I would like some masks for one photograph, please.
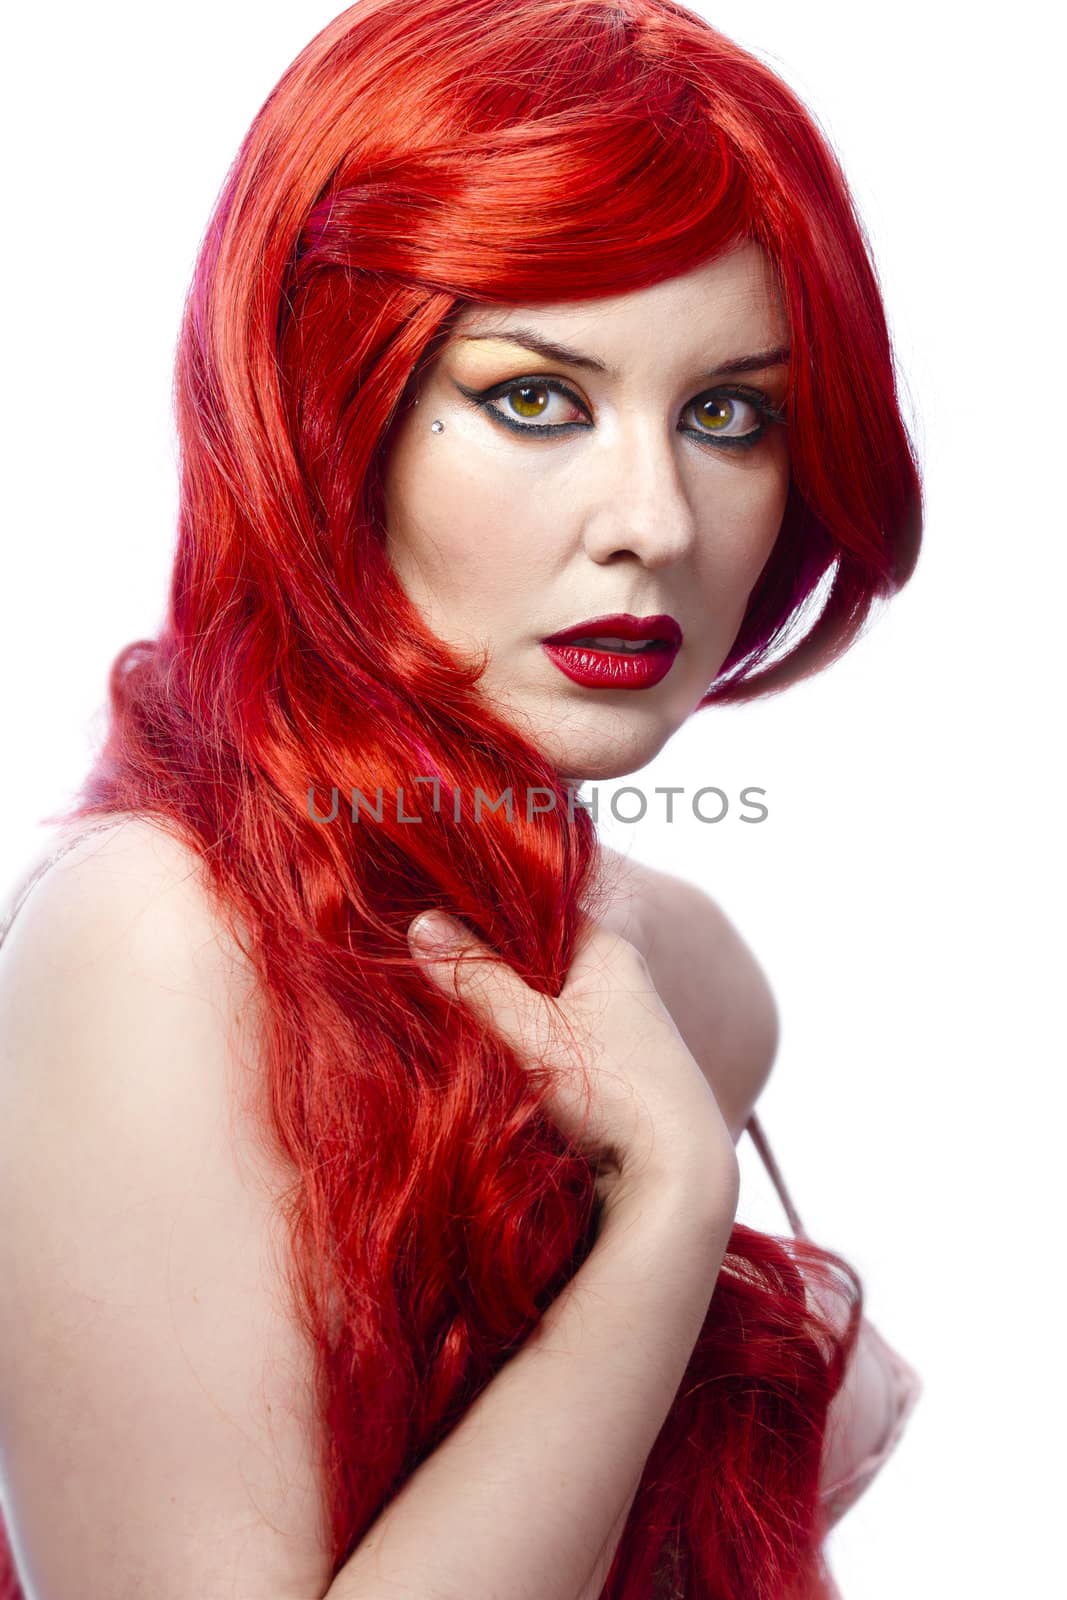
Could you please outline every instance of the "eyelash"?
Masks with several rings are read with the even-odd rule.
[[[473,406],[483,410],[495,422],[515,433],[545,437],[585,430],[590,424],[577,422],[554,424],[527,423],[507,417],[490,403],[524,387],[535,387],[559,394],[584,411],[583,403],[562,381],[554,378],[520,377],[479,392],[457,382],[457,388]],[[718,438],[704,430],[689,428],[681,430],[688,436],[715,449],[748,450],[763,440],[771,424],[786,424],[785,410],[775,406],[762,391],[742,386],[725,386],[702,392],[687,404],[686,411],[705,399],[716,398],[738,399],[752,406],[763,419],[760,426],[744,435]]]

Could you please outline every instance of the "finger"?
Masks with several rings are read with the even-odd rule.
[[[579,934],[568,970],[567,989],[569,994],[594,995],[600,991],[612,992],[623,986],[629,990],[646,988],[652,980],[646,960],[640,949],[628,939],[581,913],[579,927]]]
[[[529,987],[503,959],[459,922],[437,911],[420,914],[409,927],[409,943],[430,978],[455,999],[471,1008],[484,1024],[495,1029],[523,1056],[538,1054],[547,1047],[551,1038],[545,998]]]

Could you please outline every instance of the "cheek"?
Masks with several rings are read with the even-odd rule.
[[[785,470],[769,476],[769,480],[752,508],[750,528],[750,556],[752,567],[751,579],[753,583],[764,565],[776,543],[787,505],[790,477],[787,464]]]
[[[457,601],[464,601],[466,611],[485,603],[488,596],[498,603],[519,594],[552,546],[552,521],[515,492],[514,480],[456,440],[440,436],[427,441],[410,433],[399,438],[383,469],[383,487],[388,550],[394,566],[405,580],[429,588],[453,609]]]
[[[763,542],[766,552],[772,547],[781,523],[787,503],[791,478],[791,466],[787,441],[784,432],[775,428],[768,443],[766,466],[753,480],[750,512],[754,542]]]
[[[708,523],[704,547],[707,552],[705,567],[710,581],[735,595],[747,596],[775,544],[787,503],[790,478],[788,460],[783,453],[749,476],[739,473],[735,482],[718,486]]]
[[[432,452],[426,440],[409,424],[398,436],[385,463],[383,475],[383,499],[388,554],[395,568],[405,580],[411,580],[417,570],[423,580],[431,576],[437,586],[442,575],[454,571],[461,564],[479,520],[478,503],[465,493],[455,473],[450,472],[446,452]]]

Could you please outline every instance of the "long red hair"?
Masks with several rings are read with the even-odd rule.
[[[477,694],[478,668],[457,662],[406,600],[384,552],[380,465],[389,431],[464,304],[568,301],[639,289],[755,238],[777,269],[793,335],[788,421],[793,479],[781,531],[726,663],[702,704],[769,693],[826,664],[853,639],[872,606],[910,576],[921,536],[921,491],[870,250],[836,159],[805,106],[773,72],[673,0],[361,0],[326,26],[286,71],[254,120],[211,216],[184,311],[175,376],[181,467],[179,534],[165,626],[122,650],[111,668],[108,739],[67,818],[131,811],[156,818],[199,852],[213,894],[256,966],[266,1003],[261,1062],[270,1082],[271,1138],[287,1159],[292,1304],[314,1352],[321,1420],[323,1502],[336,1571],[403,1483],[527,1336],[594,1243],[597,1218],[594,1170],[553,1124],[535,1080],[509,1051],[431,989],[409,956],[405,929],[416,912],[437,905],[460,917],[545,994],[561,990],[583,909],[595,909],[596,829],[584,808],[569,809],[558,773]],[[603,1593],[612,1600],[646,1600],[664,1580],[685,1600],[810,1600],[825,1593],[819,1471],[827,1416],[859,1327],[862,1284],[838,1254],[737,1225],[686,1374],[649,1458]],[[490,797],[542,788],[560,804],[534,818],[452,805],[481,786]],[[379,822],[341,808],[328,826],[310,816],[309,785],[321,812],[331,786],[386,797]],[[806,1292],[814,1281],[846,1311],[832,1323]]]

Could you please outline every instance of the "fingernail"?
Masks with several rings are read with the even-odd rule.
[[[433,911],[420,914],[412,923],[409,930],[409,937],[421,952],[431,954],[446,951],[457,942],[458,931],[452,919],[442,912]]]

